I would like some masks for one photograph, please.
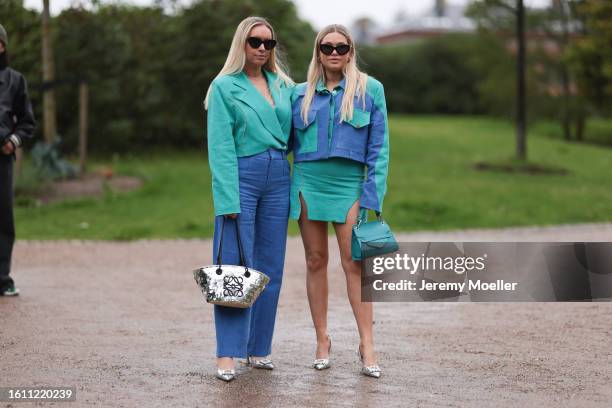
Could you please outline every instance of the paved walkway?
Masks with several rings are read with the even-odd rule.
[[[76,386],[78,406],[130,407],[297,406],[539,407],[610,407],[612,400],[612,303],[523,303],[505,304],[445,303],[376,303],[375,333],[383,377],[377,381],[360,375],[355,350],[359,340],[345,292],[343,273],[331,237],[329,329],[333,339],[332,369],[319,373],[308,367],[314,356],[314,337],[304,285],[305,271],[301,241],[296,237],[289,239],[285,276],[278,314],[273,357],[279,368],[271,372],[241,368],[237,380],[227,385],[214,378],[214,330],[211,307],[205,303],[192,278],[192,268],[210,262],[211,242],[206,240],[115,242],[17,242],[14,257],[14,276],[23,292],[19,298],[0,298],[0,386]],[[612,241],[612,223],[556,227],[402,234],[398,238],[403,241],[431,240],[568,241]],[[65,406],[59,403],[43,405]]]

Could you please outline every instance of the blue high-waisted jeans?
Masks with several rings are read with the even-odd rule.
[[[240,200],[241,212],[238,216],[239,227],[247,265],[270,276],[270,281],[251,308],[243,309],[214,305],[217,346],[217,357],[229,357],[266,356],[270,354],[277,307],[284,265],[289,209],[290,177],[290,166],[283,151],[271,149],[259,154],[238,158]],[[222,260],[223,264],[239,264],[239,258],[234,220],[227,219],[225,227]],[[215,220],[213,259],[216,259],[223,216],[217,216]]]

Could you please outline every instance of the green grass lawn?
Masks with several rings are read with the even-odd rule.
[[[528,148],[529,162],[568,170],[566,175],[552,175],[483,171],[475,170],[474,164],[482,161],[500,163],[511,161],[514,151],[514,130],[511,123],[497,119],[478,117],[416,116],[392,116],[390,124],[391,144],[391,161],[384,213],[386,219],[395,231],[456,229],[463,228],[520,226],[605,221],[612,221],[612,148],[566,142],[549,136],[556,131],[550,124],[538,124],[530,129]],[[62,238],[127,240],[145,238],[211,237],[213,225],[213,212],[209,170],[203,149],[194,152],[147,153],[117,156],[107,161],[97,159],[96,163],[112,165],[116,173],[142,176],[145,180],[145,187],[133,193],[109,194],[100,199],[82,199],[40,206],[30,205],[16,208],[17,233],[19,239],[57,239]],[[295,235],[298,231],[295,221],[290,221],[290,232]],[[612,122],[605,125],[612,134]]]

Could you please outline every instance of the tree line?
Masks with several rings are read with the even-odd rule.
[[[309,23],[299,18],[295,5],[289,0],[197,0],[186,6],[167,11],[174,2],[160,0],[147,7],[114,3],[102,4],[94,0],[66,9],[51,20],[56,80],[54,84],[43,84],[41,66],[41,17],[39,12],[24,8],[22,0],[4,0],[0,5],[0,21],[10,33],[9,59],[12,66],[25,74],[29,81],[32,100],[39,122],[44,87],[54,85],[57,103],[57,128],[67,150],[76,150],[78,134],[78,81],[85,79],[89,85],[89,146],[92,151],[106,152],[149,148],[153,146],[202,147],[205,139],[205,113],[202,103],[208,85],[223,65],[236,25],[248,15],[264,15],[274,26],[295,80],[304,81],[316,32]],[[508,37],[499,33],[512,32],[513,16],[504,12],[510,0],[479,0],[468,9],[480,28],[476,33],[448,35],[409,44],[358,46],[361,68],[383,81],[390,111],[406,113],[485,114],[511,116],[515,113],[515,58]],[[612,95],[612,23],[608,17],[612,10],[610,2],[595,0],[553,1],[548,9],[527,11],[528,31],[560,43],[558,55],[549,55],[538,47],[528,50],[527,84],[530,120],[544,117],[558,119],[567,139],[580,139],[588,116],[609,115]],[[564,38],[563,21],[571,21],[571,34]]]

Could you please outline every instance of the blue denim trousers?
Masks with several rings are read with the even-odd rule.
[[[238,222],[246,265],[267,274],[271,279],[265,289],[250,308],[242,309],[214,305],[214,311],[217,346],[217,357],[229,357],[266,356],[270,354],[277,307],[283,272],[286,246],[289,205],[290,181],[290,166],[283,151],[271,149],[259,154],[238,158],[240,202],[241,212],[236,220],[226,219],[222,250],[222,263],[239,265],[239,258],[235,222]],[[213,259],[216,259],[223,216],[217,216],[215,222],[213,252]]]

